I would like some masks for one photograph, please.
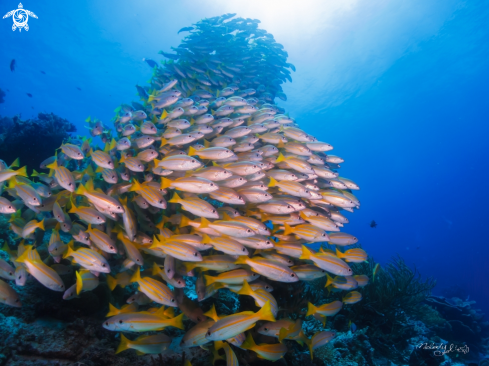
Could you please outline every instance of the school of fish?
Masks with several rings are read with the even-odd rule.
[[[68,140],[29,175],[17,160],[9,165],[0,160],[0,214],[10,216],[10,228],[18,237],[16,248],[4,245],[9,261],[0,258],[0,303],[21,307],[19,297],[9,282],[23,287],[30,276],[52,291],[63,292],[67,301],[104,283],[111,289],[137,283],[138,289],[121,308],[112,305],[102,327],[121,334],[118,352],[133,348],[140,354],[164,352],[173,340],[161,331],[167,327],[188,329],[180,343],[181,347],[205,347],[216,354],[222,348],[228,365],[238,365],[233,346],[248,350],[267,360],[279,360],[288,351],[284,338],[308,345],[311,352],[336,337],[333,331],[320,331],[309,340],[303,333],[301,319],[277,318],[280,307],[273,295],[273,281],[288,283],[326,278],[327,291],[345,291],[342,300],[324,304],[308,304],[307,314],[323,321],[339,312],[343,306],[361,301],[362,295],[357,289],[368,285],[369,277],[354,274],[349,264],[367,261],[367,253],[359,248],[347,249],[358,241],[354,236],[340,231],[349,221],[342,213],[360,208],[360,202],[352,192],[359,189],[356,183],[338,174],[343,159],[330,153],[333,147],[302,130],[293,118],[274,102],[275,98],[286,100],[281,85],[291,80],[290,73],[296,67],[286,62],[287,54],[268,32],[258,29],[258,20],[235,18],[235,13],[202,20],[179,31],[191,32],[172,53],[159,52],[168,59],[160,63],[145,59],[154,71],[149,87],[137,87],[141,102],[117,107],[112,129],[97,120],[87,119],[92,138]],[[194,283],[198,302],[225,291],[252,297],[259,310],[225,315],[217,314],[214,306],[205,313],[182,289]],[[273,344],[256,344],[249,330],[256,326],[257,333],[278,338]],[[330,243],[336,250],[314,250],[307,246],[312,243]],[[60,277],[72,273],[77,281],[69,288]],[[36,248],[47,244],[48,257],[42,258]],[[135,340],[132,333],[145,332]],[[49,242],[43,243],[44,234],[49,234]]]

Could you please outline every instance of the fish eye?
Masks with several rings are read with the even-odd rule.
[[[217,210],[212,210],[212,213],[215,213],[216,211]]]
[[[210,186],[213,187],[214,185],[214,183],[210,183]]]
[[[247,249],[243,247],[242,251],[245,252],[246,250]]]
[[[108,247],[111,249],[114,249],[113,246]]]
[[[293,273],[292,272],[291,277],[295,277],[295,274]]]
[[[34,197],[33,200],[36,201],[37,201],[37,198]]]
[[[140,259],[137,259],[137,262],[140,262]]]
[[[19,275],[18,279],[20,280],[22,277],[22,275]]]
[[[162,204],[163,204],[163,200],[160,200],[159,203]]]
[[[119,323],[122,324],[124,322],[121,320],[119,320]]]
[[[8,206],[8,209],[12,209],[12,206]]]
[[[268,331],[268,328],[264,328],[265,331]]]
[[[327,235],[324,233],[321,235],[324,237]]]
[[[172,303],[176,301],[175,300],[173,297],[171,300]]]
[[[101,219],[100,216],[97,216],[97,220],[100,220]]]
[[[272,243],[270,241],[266,241],[267,246],[268,245]]]
[[[246,231],[249,233],[252,231],[249,229]]]
[[[137,167],[142,168],[142,165],[140,164],[137,165],[139,166]]]
[[[198,256],[198,252],[194,252],[194,256],[197,257]]]
[[[105,267],[105,264],[102,264],[102,267]]]
[[[13,272],[9,272],[9,275],[13,275]]]
[[[211,335],[211,331],[208,331],[207,334],[209,337]]]
[[[21,300],[17,299],[15,301],[16,303],[20,301]]]

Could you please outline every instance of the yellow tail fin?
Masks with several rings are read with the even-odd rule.
[[[270,182],[268,183],[268,187],[273,187],[277,186],[277,182],[278,183],[273,177],[270,177]]]
[[[276,161],[275,162],[275,163],[279,163],[284,161],[286,160],[283,154],[281,153],[280,153]]]
[[[197,155],[197,150],[191,146],[189,147],[188,156],[192,156]]]
[[[201,218],[200,228],[199,226],[200,229],[207,228],[208,228],[210,223],[209,220],[208,220],[204,217]]]
[[[293,233],[293,229],[289,224],[285,223],[284,224],[284,235],[289,235]]]
[[[113,291],[117,285],[117,280],[113,277],[109,275],[106,276],[107,282],[107,284],[110,290]]]
[[[162,177],[161,189],[163,189],[170,188],[172,183],[172,181],[171,180],[164,177]]]
[[[135,271],[130,280],[131,283],[135,282],[139,282],[141,279],[140,275],[140,271],[139,266]]]
[[[79,272],[77,270],[76,272],[76,292],[78,296],[82,291],[83,287],[83,281],[81,276]]]
[[[250,258],[247,256],[239,256],[237,260],[236,259],[235,264],[247,264],[247,260]]]
[[[161,271],[161,270],[157,263],[155,262],[153,263],[152,272],[152,276],[154,276],[158,275]]]
[[[125,350],[129,349],[130,341],[121,333],[120,332],[121,341],[115,353],[117,354]]]
[[[179,195],[175,192],[173,196],[168,202],[171,203],[179,203],[183,200],[178,196]]]
[[[214,304],[213,304],[211,309],[207,312],[203,314],[217,322],[219,319],[219,318],[216,311],[215,306]]]
[[[237,294],[244,295],[252,296],[254,292],[253,291],[250,286],[246,280],[244,280],[242,288],[237,292]]]
[[[212,239],[206,234],[203,234],[202,241],[203,244],[210,244],[212,243]]]
[[[310,250],[306,247],[303,244],[302,247],[302,253],[299,259],[310,259],[312,258],[312,254]]]
[[[24,177],[28,177],[27,173],[26,166],[25,166],[21,168],[16,171],[17,175],[23,176]]]
[[[248,332],[245,340],[240,347],[241,348],[251,350],[255,348],[256,346],[256,344],[252,337],[250,332]]]
[[[173,325],[175,327],[183,330],[184,328],[183,322],[182,322],[184,314],[183,313],[172,319],[171,320],[171,325]]]
[[[78,187],[75,192],[75,194],[80,195],[85,195],[87,192],[86,188],[80,183]]]
[[[272,312],[271,311],[271,306],[269,301],[267,301],[263,307],[256,313],[256,316],[261,320],[265,320],[275,322],[276,320]]]
[[[190,219],[184,215],[182,215],[179,226],[180,228],[185,227],[190,225]]]
[[[12,163],[9,168],[12,169],[10,168],[19,167],[20,165],[20,163],[19,158],[16,158]]]
[[[306,314],[306,316],[312,315],[316,313],[317,309],[318,308],[313,305],[313,304],[309,302],[308,305],[308,310]]]
[[[208,286],[215,282],[216,282],[215,277],[204,275],[204,279],[205,279],[206,286]]]

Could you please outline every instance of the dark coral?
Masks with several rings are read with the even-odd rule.
[[[76,127],[70,122],[52,113],[39,113],[36,119],[21,120],[18,116],[12,118],[6,117],[0,118],[0,157],[10,165],[16,158],[20,158],[20,163],[27,166],[30,169],[38,169],[41,162],[52,155],[55,149],[60,147],[63,141],[69,137],[71,133],[76,132]]]

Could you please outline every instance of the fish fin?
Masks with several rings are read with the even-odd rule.
[[[205,279],[206,286],[208,286],[215,282],[216,282],[215,277],[204,275],[204,279]]]
[[[196,152],[197,152],[196,149],[191,146],[189,147],[188,156],[192,156],[197,155]]]
[[[179,329],[184,329],[184,326],[182,320],[184,315],[183,313],[172,319],[171,320],[171,325]]]
[[[247,264],[247,260],[250,258],[247,256],[239,256],[237,260],[233,263],[236,264]]]
[[[103,168],[99,166],[98,166],[95,171],[95,173],[100,173],[105,169]]]
[[[120,333],[121,341],[115,353],[116,354],[117,354],[123,351],[128,349],[129,347],[129,339],[126,338],[123,334],[124,333]]]
[[[167,141],[165,138],[161,138],[161,143],[160,147],[161,147],[165,146],[168,142]]]
[[[268,183],[268,187],[273,187],[277,186],[277,182],[278,183],[273,177],[268,177],[270,178],[270,182]]]
[[[137,282],[141,281],[140,272],[139,266],[135,271],[131,278],[130,277],[130,282],[133,283],[133,282]]]
[[[175,192],[173,196],[168,202],[171,203],[179,203],[183,200],[178,196],[179,195]]]
[[[68,257],[73,255],[74,254],[74,250],[69,246],[68,246],[66,251],[63,255],[63,259],[67,258]]]
[[[224,342],[222,341],[215,341],[214,343],[214,347],[216,351],[217,351],[224,347]]]
[[[219,318],[216,311],[215,306],[214,304],[213,304],[210,310],[203,314],[206,316],[212,319],[217,322],[219,319]]]
[[[283,340],[284,339],[290,334],[288,329],[282,327],[279,332],[279,336],[278,339],[281,344]]]
[[[152,276],[155,276],[159,274],[161,270],[157,263],[155,262],[153,263],[152,272]]]
[[[212,243],[212,239],[206,234],[203,234],[202,239],[202,243],[205,244],[210,244]]]
[[[208,140],[204,139],[204,144],[205,148],[209,148],[211,145],[211,144]]]
[[[106,315],[106,317],[109,317],[117,315],[121,313],[119,309],[118,309],[110,303],[109,304],[109,311]]]
[[[76,292],[78,296],[82,291],[83,287],[83,281],[81,276],[79,272],[80,271],[76,271]]]
[[[132,192],[141,190],[142,188],[138,181],[135,179],[134,178],[133,183],[130,189],[128,190]]]
[[[44,231],[46,231],[45,229],[44,222],[44,218],[42,221],[37,224],[38,228]]]
[[[78,187],[75,192],[75,194],[80,195],[85,195],[87,192],[87,190],[84,185],[80,183]]]
[[[12,163],[9,168],[18,167],[20,166],[20,162],[19,158],[16,158]]]
[[[202,216],[201,221],[199,228],[201,229],[205,228],[209,228],[209,224],[210,224],[209,220],[207,220],[204,216],[203,218]]]
[[[284,225],[284,235],[289,235],[293,233],[293,229],[290,225],[285,222]]]
[[[232,219],[225,211],[223,214],[223,220],[228,221],[232,221]]]
[[[190,225],[190,219],[184,215],[182,215],[179,226],[180,228],[185,227]]]
[[[24,252],[16,259],[16,262],[21,263],[25,263],[26,260],[28,260],[29,253],[31,252],[32,248],[32,246],[28,246]]]
[[[250,286],[246,280],[244,280],[242,288],[238,291],[237,290],[237,294],[241,295],[245,295],[252,296],[254,293]]]
[[[117,280],[113,277],[111,275],[107,275],[106,277],[108,288],[109,286],[110,291],[113,291],[117,285]]]
[[[306,316],[309,316],[315,314],[317,310],[317,306],[316,308],[312,303],[308,302],[308,310],[306,314]]]
[[[302,219],[306,221],[308,220],[308,216],[304,213],[301,211],[300,210],[299,214]]]
[[[311,259],[312,257],[312,253],[308,248],[303,245],[302,246],[302,253],[299,259]]]
[[[343,252],[342,254],[341,250],[340,252],[337,247],[335,248],[336,256],[339,258],[344,258],[345,256]]]
[[[20,168],[16,171],[17,175],[23,176],[24,177],[28,177],[27,170],[26,171],[26,166],[25,166],[21,168]]]
[[[248,332],[245,340],[240,347],[241,348],[251,350],[256,347],[256,344],[250,332]]]
[[[40,172],[39,174],[34,168],[33,170],[33,174],[32,172],[31,177],[37,177],[41,176]]]
[[[57,160],[54,160],[54,162],[46,166],[46,168],[54,170],[58,169],[58,167]]]
[[[172,181],[170,179],[163,177],[162,176],[161,189],[171,188],[170,187],[172,183]]]
[[[261,320],[265,320],[275,322],[276,320],[272,312],[271,313],[271,308],[270,301],[267,301],[263,306],[256,314],[257,317]]]
[[[327,290],[330,291],[329,286],[331,286],[332,285],[334,280],[333,279],[328,273],[326,273],[327,279],[327,283],[326,281],[325,287],[329,289]]]
[[[279,163],[284,161],[286,160],[283,154],[281,153],[280,153],[276,161],[275,162],[275,163]]]

